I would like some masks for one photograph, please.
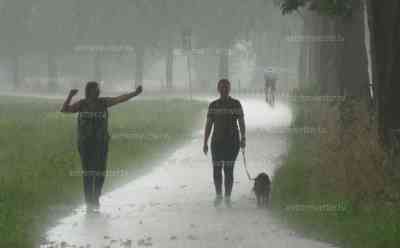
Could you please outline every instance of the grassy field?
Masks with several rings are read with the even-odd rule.
[[[287,159],[280,168],[276,171],[273,182],[272,203],[274,211],[292,227],[306,236],[336,244],[340,247],[359,248],[376,248],[380,247],[391,248],[400,247],[400,200],[399,169],[388,163],[388,159],[379,142],[375,122],[371,116],[362,105],[355,104],[352,110],[339,111],[331,105],[322,106],[296,106],[297,117],[293,127],[309,127],[324,131],[311,134],[300,134],[296,132],[290,135],[290,144]]]
[[[80,171],[80,162],[76,142],[76,115],[58,113],[61,102],[57,100],[46,100],[35,98],[7,97],[3,96],[0,101],[0,163],[0,247],[33,247],[43,234],[44,228],[57,218],[70,212],[76,204],[83,202],[82,179],[78,172]],[[134,100],[129,103],[110,109],[110,128],[111,138],[108,166],[110,176],[106,180],[105,191],[109,190],[130,180],[147,169],[146,164],[161,159],[178,144],[188,138],[193,128],[201,122],[202,112],[206,105],[200,102],[180,100]]]

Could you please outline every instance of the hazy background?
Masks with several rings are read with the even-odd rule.
[[[300,41],[293,38],[299,35],[303,25],[299,15],[283,16],[277,4],[272,1],[206,0],[202,1],[188,0],[119,0],[113,1],[97,0],[73,1],[51,0],[1,0],[0,5],[0,28],[2,35],[0,42],[0,88],[2,92],[16,92],[49,94],[64,93],[71,87],[81,88],[89,80],[96,80],[101,82],[104,91],[123,91],[131,89],[136,85],[141,84],[148,90],[204,90],[215,89],[215,82],[222,77],[228,77],[232,82],[234,88],[262,89],[263,85],[262,71],[268,67],[273,67],[279,75],[278,89],[286,91],[297,86]]]

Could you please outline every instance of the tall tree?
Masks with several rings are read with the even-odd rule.
[[[397,95],[400,89],[399,81],[400,77],[400,70],[395,69],[400,66],[400,2],[397,0],[377,1],[371,0],[363,0],[367,8],[368,20],[368,24],[371,35],[371,41],[372,73],[376,99],[375,100],[381,136],[384,144],[389,148],[393,148],[395,143],[397,148],[400,140],[400,118],[397,110],[400,103],[400,99]],[[357,7],[362,2],[359,0],[322,0],[318,1],[314,0],[281,0],[281,6],[284,13],[288,13],[302,7],[307,7],[311,9],[327,15],[344,17],[354,15],[354,11],[358,11]],[[358,23],[357,28],[353,28],[353,31],[358,31],[363,28]],[[349,36],[349,43],[355,39],[350,37]],[[360,17],[355,21],[360,23]],[[358,66],[353,63],[350,67]],[[362,39],[356,39],[358,42]],[[396,153],[400,152],[398,148]],[[348,26],[348,23],[343,24]]]
[[[342,0],[338,1],[328,0],[314,1],[316,0],[281,0],[281,7],[284,14],[299,10],[299,8],[303,7],[311,11],[306,11],[305,24],[306,31],[314,28],[312,36],[318,41],[318,45],[310,47],[314,52],[311,59],[317,63],[312,63],[312,70],[315,70],[318,74],[316,78],[321,87],[321,94],[326,95],[336,95],[338,94],[366,99],[368,96],[368,65],[365,41],[363,10],[361,0]],[[303,59],[305,59],[307,49],[303,48]],[[315,16],[310,20],[309,15]],[[312,14],[313,11],[318,14]]]
[[[366,0],[368,16],[369,16],[369,25],[371,32],[371,38],[374,82],[376,90],[378,115],[381,131],[385,144],[392,144],[400,141],[400,117],[398,114],[398,106],[400,106],[400,99],[397,95],[400,90],[399,79],[400,81],[400,70],[396,69],[400,67],[400,2],[396,0],[390,0],[379,2],[378,1]],[[396,152],[400,152],[398,149]]]

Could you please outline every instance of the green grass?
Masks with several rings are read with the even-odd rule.
[[[395,248],[400,247],[400,219],[399,202],[389,203],[383,200],[370,201],[370,199],[362,199],[357,204],[339,190],[335,183],[331,184],[330,180],[334,178],[336,167],[321,166],[320,161],[327,161],[322,157],[320,138],[294,134],[289,137],[290,144],[287,159],[277,170],[274,176],[272,198],[272,209],[277,216],[282,219],[291,227],[307,237],[336,244],[340,247],[359,248]],[[298,125],[305,125],[303,117],[299,116],[297,121]],[[353,188],[347,188],[347,192],[352,192]],[[330,209],[323,208],[328,204]],[[339,150],[336,156],[341,156]],[[356,171],[353,173],[362,173],[362,171]],[[369,178],[375,178],[372,173]],[[356,175],[348,175],[352,178]],[[302,111],[296,112],[301,115]]]
[[[56,100],[47,100],[31,98],[9,97],[3,96],[0,101],[0,163],[0,247],[33,247],[46,227],[55,219],[66,214],[77,204],[83,201],[82,177],[73,173],[80,170],[80,163],[76,142],[76,115],[58,113],[61,102]],[[135,100],[124,105],[117,106],[110,109],[110,128],[111,138],[108,164],[108,168],[114,175],[106,178],[105,192],[132,179],[147,170],[146,163],[161,159],[176,146],[187,138],[194,126],[199,124],[200,113],[206,106],[200,102],[180,100]]]

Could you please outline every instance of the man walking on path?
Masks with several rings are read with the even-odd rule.
[[[211,142],[211,151],[213,167],[213,176],[216,193],[214,204],[216,206],[220,205],[223,199],[222,190],[222,184],[223,178],[222,171],[224,171],[225,181],[224,179],[225,193],[225,203],[229,208],[231,205],[231,196],[233,185],[233,178],[234,164],[240,148],[244,149],[246,144],[245,125],[243,110],[240,102],[229,95],[230,91],[230,82],[226,79],[221,79],[218,83],[218,89],[220,96],[220,98],[210,103],[208,110],[205,131],[203,151],[206,155],[208,152],[208,141],[212,128],[213,130]],[[240,129],[240,136],[239,133],[239,127]]]
[[[268,103],[272,106],[274,106],[275,102],[275,98],[276,86],[277,77],[272,68],[268,68],[264,71],[265,89],[265,94],[267,103]]]
[[[78,89],[72,89],[64,103],[61,110],[62,113],[78,113],[78,148],[82,165],[84,192],[85,199],[88,209],[98,208],[100,204],[99,200],[104,182],[105,178],[109,139],[108,124],[108,108],[128,100],[138,95],[143,91],[141,85],[133,92],[115,97],[99,97],[100,93],[98,82],[87,82],[85,90],[85,98],[70,105],[72,99],[77,93]]]

